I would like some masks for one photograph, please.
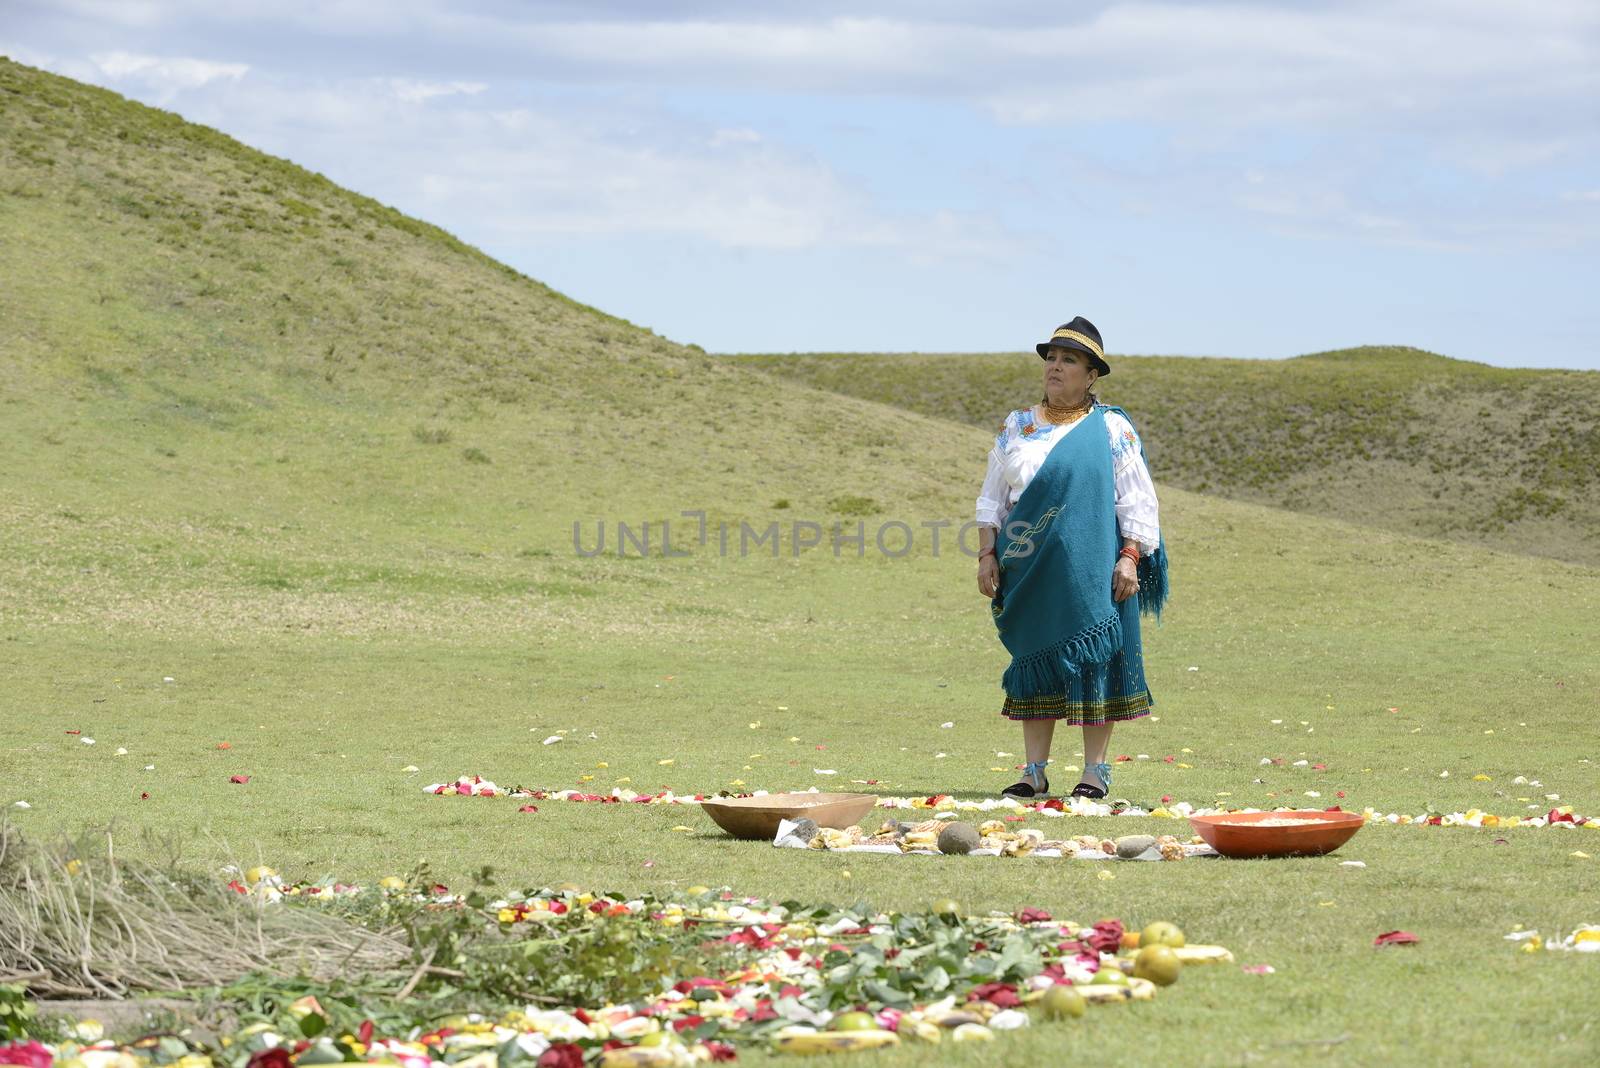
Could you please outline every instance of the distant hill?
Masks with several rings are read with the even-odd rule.
[[[1126,408],[1145,437],[1156,479],[1167,485],[1422,534],[1589,563],[1600,563],[1600,372],[1508,370],[1399,347],[1363,347],[1275,361],[1113,355],[1114,373],[1100,384],[1102,398]],[[1038,399],[1040,364],[1031,354],[939,355],[809,354],[728,356],[734,365],[760,368],[786,379],[988,429],[996,428],[1006,412]]]

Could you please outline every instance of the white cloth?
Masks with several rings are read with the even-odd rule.
[[[1009,414],[989,455],[987,473],[976,503],[976,523],[1002,529],[1007,516],[1050,452],[1084,421],[1057,427],[1044,421],[1036,409],[1020,409]],[[1106,411],[1104,420],[1112,452],[1115,490],[1115,507],[1120,537],[1137,541],[1142,555],[1154,554],[1160,543],[1158,504],[1151,478],[1142,457],[1138,435],[1130,423],[1118,413]]]

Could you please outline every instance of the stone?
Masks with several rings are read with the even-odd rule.
[[[1131,859],[1138,856],[1156,845],[1156,838],[1151,835],[1128,835],[1116,839],[1114,843],[1116,855],[1123,859]]]
[[[953,822],[941,828],[937,841],[938,849],[942,854],[955,855],[964,855],[978,847],[980,839],[977,829],[967,822]]]

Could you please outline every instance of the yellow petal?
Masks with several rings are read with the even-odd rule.
[[[1102,869],[1097,874],[1098,879],[1105,881],[1107,881],[1115,879],[1115,875],[1108,870]]]
[[[691,832],[693,828],[683,825],[678,825],[671,828],[672,832]]]
[[[658,766],[670,766],[675,764],[675,758],[665,758],[667,759],[658,760]]]

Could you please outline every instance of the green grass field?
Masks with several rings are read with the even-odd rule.
[[[876,778],[883,793],[989,795],[1012,779],[1020,732],[997,716],[1002,655],[967,557],[920,540],[904,559],[816,550],[741,558],[691,544],[688,557],[575,554],[571,524],[658,522],[698,508],[716,524],[966,519],[991,433],[736,367],[579,306],[423,226],[175,118],[16,65],[0,65],[0,445],[9,461],[0,475],[0,797],[16,827],[41,836],[111,823],[126,850],[145,832],[179,835],[194,866],[261,857],[288,876],[370,880],[426,862],[452,882],[488,863],[511,886],[564,882],[627,891],[726,883],[744,894],[910,909],[952,895],[973,911],[1039,905],[1064,918],[1170,919],[1276,974],[1200,969],[1149,1005],[1095,1012],[1081,1027],[1042,1027],[939,1059],[973,1064],[1072,1056],[1097,1063],[1592,1064],[1600,1044],[1591,1008],[1594,959],[1518,952],[1502,937],[1518,923],[1547,931],[1600,920],[1597,832],[1370,826],[1330,859],[1119,866],[1110,881],[1074,862],[825,855],[728,841],[696,809],[546,803],[533,815],[506,801],[425,797],[422,785],[468,773],[526,786],[695,790],[830,787]],[[1114,793],[1134,799],[1526,814],[1562,804],[1600,813],[1592,727],[1600,683],[1593,625],[1600,569],[1191,492],[1159,481],[1174,570],[1170,610],[1144,637],[1157,718],[1117,732],[1113,751],[1154,758],[1118,767]],[[1173,829],[1159,820],[1083,820],[1073,833]],[[1400,927],[1420,935],[1417,948],[1374,950],[1373,936]],[[858,1062],[906,1065],[927,1055],[908,1048]],[[1069,734],[1055,756],[1076,764]]]

